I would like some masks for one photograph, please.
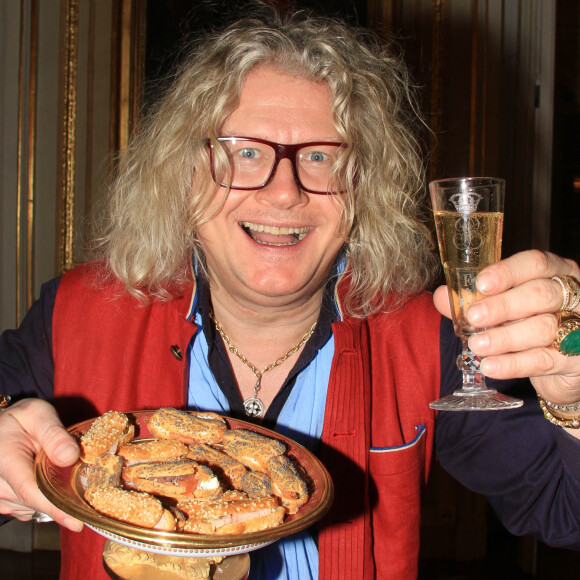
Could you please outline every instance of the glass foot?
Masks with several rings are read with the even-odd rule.
[[[443,398],[432,402],[428,405],[431,409],[445,411],[477,411],[494,410],[513,409],[521,407],[524,404],[522,400],[511,397],[499,392],[494,389],[476,390],[457,390],[454,393]]]

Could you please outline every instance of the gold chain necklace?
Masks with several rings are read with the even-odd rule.
[[[246,415],[255,418],[260,417],[264,414],[265,408],[264,403],[259,399],[258,394],[261,388],[261,381],[262,375],[278,366],[284,362],[301,348],[311,337],[316,327],[316,322],[312,325],[308,332],[303,335],[299,342],[290,349],[282,356],[260,370],[240,352],[236,346],[231,341],[229,337],[224,331],[222,326],[215,317],[212,310],[209,315],[221,337],[231,353],[238,357],[244,365],[248,367],[252,371],[256,378],[256,382],[254,386],[254,392],[253,396],[246,399],[243,404]]]

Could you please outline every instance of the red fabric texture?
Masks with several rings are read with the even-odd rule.
[[[53,349],[55,364],[55,404],[66,426],[93,417],[112,409],[124,412],[168,406],[184,408],[186,397],[184,360],[187,346],[196,326],[185,320],[190,298],[179,297],[166,303],[156,302],[143,306],[123,291],[119,285],[107,286],[106,292],[97,282],[99,265],[92,264],[68,272],[60,283],[53,316]],[[86,527],[80,535],[61,528],[61,579],[106,580],[110,578],[103,568],[102,555],[105,539]],[[174,345],[179,347],[183,360],[177,360],[170,349]]]
[[[382,578],[406,580],[416,577],[418,564],[421,496],[427,477],[432,453],[435,415],[427,403],[438,397],[440,385],[439,352],[439,334],[440,316],[433,307],[431,295],[425,294],[411,301],[403,308],[388,314],[374,316],[364,322],[351,320],[333,325],[335,340],[335,354],[330,378],[322,442],[321,459],[333,477],[336,493],[334,508],[323,522],[319,538],[320,562],[319,578]]]
[[[439,336],[440,316],[435,309],[430,295],[424,295],[402,310],[384,320],[375,320],[369,325],[372,348],[373,389],[372,396],[372,433],[369,471],[380,494],[374,494],[373,519],[374,554],[378,578],[403,579],[414,578],[417,573],[419,546],[421,494],[427,481],[433,446],[435,414],[428,406],[429,402],[439,397],[440,388],[440,345]],[[420,426],[425,426],[423,435],[418,438]],[[384,385],[392,387],[385,390]]]
[[[335,484],[334,506],[319,526],[320,579],[348,578],[353,580],[371,578],[408,579],[416,576],[419,544],[420,501],[430,462],[433,439],[434,414],[427,403],[439,395],[439,317],[428,294],[410,301],[404,309],[363,321],[350,319],[333,324],[335,351],[330,378],[320,456]],[[53,347],[55,363],[55,403],[67,425],[113,409],[124,411],[165,406],[185,407],[186,401],[186,351],[196,327],[186,320],[192,296],[181,295],[170,301],[141,305],[114,284],[98,284],[98,266],[88,264],[65,274],[59,286],[53,319]],[[107,580],[102,564],[103,539],[87,528],[81,535],[62,530],[61,580]],[[178,361],[172,353],[172,345],[180,348],[184,360]],[[427,427],[415,443],[418,425]]]

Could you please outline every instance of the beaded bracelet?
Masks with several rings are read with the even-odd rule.
[[[546,401],[538,394],[538,400],[544,414],[544,417],[553,424],[562,427],[569,429],[580,429],[580,416],[568,419],[555,414],[552,409],[549,408]],[[561,405],[560,408],[564,408]]]
[[[559,404],[553,403],[547,400],[543,399],[547,407],[553,410],[567,412],[580,411],[580,402],[575,403],[571,404]]]

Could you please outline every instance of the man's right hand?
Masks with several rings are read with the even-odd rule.
[[[0,513],[4,514],[22,521],[30,520],[36,512],[41,512],[49,516],[59,524],[73,531],[82,531],[83,523],[55,507],[41,492],[36,482],[33,469],[34,458],[42,448],[50,460],[56,465],[65,467],[74,464],[79,457],[80,451],[76,442],[63,426],[54,407],[45,401],[38,399],[23,399],[0,412]]]

